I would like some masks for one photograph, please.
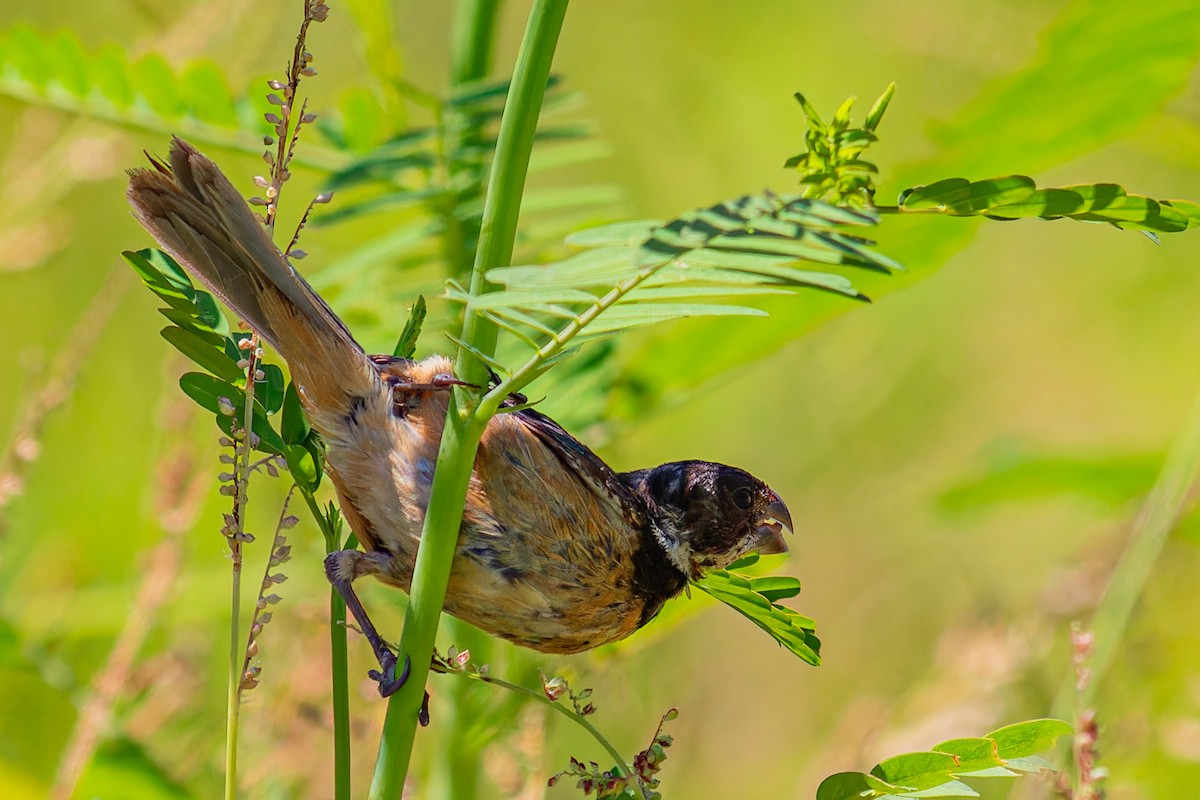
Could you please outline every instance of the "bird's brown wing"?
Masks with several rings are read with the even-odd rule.
[[[468,500],[454,573],[488,608],[460,608],[454,612],[489,630],[541,650],[572,652],[624,637],[641,623],[644,603],[634,590],[635,555],[643,545],[644,511],[639,501],[602,460],[548,417],[530,410],[498,414],[487,426],[476,460],[475,480]],[[470,602],[461,595],[447,603]]]

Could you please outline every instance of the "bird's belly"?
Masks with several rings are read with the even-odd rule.
[[[643,623],[643,601],[623,586],[573,583],[545,574],[517,576],[497,573],[460,554],[454,564],[445,606],[447,612],[492,634],[529,648],[548,653],[576,653],[625,638]]]

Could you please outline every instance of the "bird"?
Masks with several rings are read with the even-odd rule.
[[[702,460],[677,461],[619,473],[557,423],[513,396],[484,429],[470,480],[443,610],[499,638],[545,653],[574,654],[627,637],[655,617],[664,604],[709,570],[724,568],[747,553],[778,554],[789,549],[782,530],[792,531],[791,514],[778,493],[743,469]],[[353,588],[354,580],[369,575],[404,591],[409,591],[451,389],[470,385],[456,378],[450,358],[437,354],[418,360],[366,353],[339,318],[274,245],[258,217],[216,164],[183,139],[173,138],[166,162],[150,158],[151,167],[130,170],[127,196],[136,219],[178,263],[216,295],[286,361],[304,411],[326,446],[326,467],[343,515],[364,549],[336,551],[325,558],[325,571],[375,652],[381,668],[370,672],[384,697],[398,690],[410,672],[408,658],[397,675],[398,659],[376,630]]]

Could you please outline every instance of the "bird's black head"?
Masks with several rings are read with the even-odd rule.
[[[782,528],[792,529],[790,515],[781,498],[764,483],[741,469],[704,461],[681,461],[626,474],[624,479],[647,504],[652,531],[674,565],[690,579],[698,578],[705,570],[725,567],[745,554],[755,551],[766,554],[786,552],[787,546],[782,535]]]

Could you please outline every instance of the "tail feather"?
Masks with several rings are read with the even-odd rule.
[[[154,161],[154,169],[131,170],[128,197],[137,219],[175,259],[225,303],[285,358],[297,379],[309,395],[328,394],[328,400],[358,394],[375,387],[379,379],[364,352],[331,309],[290,266],[267,235],[253,211],[217,166],[184,140],[174,138],[170,148],[169,167]]]

